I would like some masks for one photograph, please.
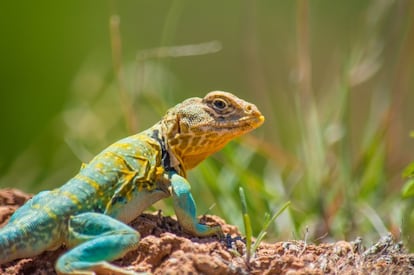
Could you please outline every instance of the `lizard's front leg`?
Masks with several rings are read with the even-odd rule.
[[[137,274],[135,272],[124,270],[107,262],[121,257],[131,250],[136,248],[140,238],[140,234],[129,226],[103,214],[88,212],[71,217],[69,221],[68,232],[68,236],[66,242],[68,246],[73,248],[59,258],[56,264],[56,271],[60,274],[81,274],[85,275],[100,274]]]
[[[191,193],[191,187],[187,180],[183,177],[173,172],[170,176],[171,184],[174,209],[180,224],[184,230],[197,236],[208,236],[216,234],[220,236],[223,234],[220,226],[215,226],[211,227],[207,225],[200,224],[196,216],[196,205]]]

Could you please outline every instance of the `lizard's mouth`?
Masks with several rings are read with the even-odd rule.
[[[232,136],[238,136],[253,130],[259,127],[264,123],[265,119],[263,115],[258,116],[244,117],[236,121],[234,121],[230,123],[216,122],[215,126],[217,130],[217,132],[219,132],[224,129],[232,132]]]
[[[258,119],[258,123],[257,127],[261,126],[264,122],[265,121],[265,117],[262,115],[260,115]]]
[[[247,127],[251,127],[253,129],[257,128],[263,124],[265,120],[265,117],[262,115],[258,115],[260,116],[246,117],[239,120],[243,125],[244,123]]]

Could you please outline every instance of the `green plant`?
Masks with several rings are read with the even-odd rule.
[[[246,237],[246,261],[249,265],[251,258],[255,253],[260,244],[267,233],[268,228],[276,219],[278,217],[289,207],[290,203],[289,201],[284,204],[273,216],[270,216],[268,212],[264,213],[264,220],[262,224],[262,228],[258,236],[253,243],[253,238],[251,221],[250,216],[248,213],[247,203],[245,194],[244,189],[240,186],[239,192],[242,209],[242,213],[244,226]]]

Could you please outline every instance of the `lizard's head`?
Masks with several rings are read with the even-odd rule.
[[[190,169],[194,167],[205,158],[223,148],[229,141],[250,131],[260,126],[264,121],[264,117],[260,112],[255,105],[241,99],[230,93],[218,91],[208,93],[204,98],[190,98],[177,105],[169,110],[164,118],[164,132],[168,145],[168,149],[177,159],[183,166],[184,170]]]

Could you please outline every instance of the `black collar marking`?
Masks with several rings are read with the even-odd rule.
[[[175,171],[175,169],[169,165],[171,164],[170,158],[170,155],[166,148],[164,138],[160,135],[160,131],[157,129],[155,130],[154,130],[151,137],[154,139],[160,144],[161,148],[161,152],[162,164],[165,170],[168,171]]]

